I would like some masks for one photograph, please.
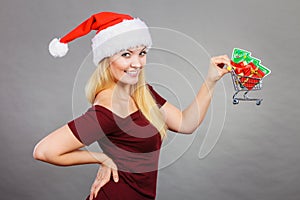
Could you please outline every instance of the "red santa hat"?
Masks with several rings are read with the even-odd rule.
[[[97,31],[95,36],[92,38],[92,42],[93,60],[96,66],[104,58],[114,55],[114,54],[126,49],[136,47],[142,45],[149,47],[152,45],[152,41],[147,25],[141,20],[137,18],[134,18],[128,15],[110,12],[102,12],[93,15],[70,32],[66,35],[59,39],[55,38],[50,42],[49,47],[49,51],[52,56],[57,57],[61,57],[65,56],[68,51],[68,43],[79,37],[83,36],[87,34],[93,30]]]

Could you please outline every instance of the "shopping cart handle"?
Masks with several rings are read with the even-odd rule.
[[[232,69],[232,66],[228,66],[225,68],[229,71],[233,70]]]

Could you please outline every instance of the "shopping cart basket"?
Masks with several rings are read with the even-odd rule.
[[[248,93],[251,91],[255,91],[263,89],[262,88],[262,78],[253,78],[255,77],[237,75],[234,70],[231,70],[231,75],[235,91],[236,91],[233,96],[233,104],[235,105],[239,103],[239,101],[255,101],[256,103],[256,105],[260,105],[263,99],[259,98],[252,98],[248,97]],[[244,92],[243,95],[237,95],[241,92]]]

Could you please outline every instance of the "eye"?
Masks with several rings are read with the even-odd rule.
[[[130,53],[128,52],[123,53],[121,56],[124,57],[129,57],[130,55]]]
[[[147,54],[147,51],[145,50],[139,53],[141,54],[139,55],[143,56]]]

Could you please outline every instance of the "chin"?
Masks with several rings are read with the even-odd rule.
[[[134,80],[119,80],[119,83],[127,85],[134,85],[138,83],[138,78]]]

